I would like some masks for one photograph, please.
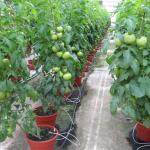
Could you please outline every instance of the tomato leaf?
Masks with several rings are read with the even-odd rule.
[[[125,68],[128,68],[130,66],[130,62],[131,63],[133,58],[131,54],[130,50],[127,50],[123,52],[123,64]]]
[[[149,115],[150,115],[150,103],[148,102],[145,103],[145,108]]]
[[[139,73],[140,69],[139,62],[135,59],[134,59],[131,64],[131,67],[135,74],[137,75]]]
[[[113,96],[110,104],[110,109],[112,114],[115,114],[117,111],[118,106],[119,102],[119,98],[117,96]]]
[[[144,96],[145,94],[145,90],[139,86],[140,85],[135,82],[137,81],[131,81],[129,84],[131,92],[132,95],[136,97],[140,97],[139,98]]]

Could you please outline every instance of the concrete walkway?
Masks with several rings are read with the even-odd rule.
[[[111,98],[109,91],[111,84],[112,80],[109,74],[108,67],[105,62],[104,56],[97,57],[97,66],[94,71],[89,77],[87,81],[86,88],[87,86],[88,91],[87,95],[83,97],[82,103],[77,113],[76,122],[78,126],[77,131],[77,137],[80,141],[80,145],[76,146],[72,145],[68,147],[68,150],[131,150],[130,146],[126,139],[131,128],[131,124],[126,120],[125,116],[121,113],[114,117],[110,113],[109,106]],[[9,139],[4,142],[0,144],[0,150],[28,150],[27,145],[23,138],[22,134],[19,130],[15,135],[13,139]],[[119,0],[103,0],[103,4],[107,9],[110,12],[114,11],[114,5],[116,6]]]
[[[87,95],[83,98],[81,106],[78,111],[77,114],[76,122],[78,126],[77,133],[77,137],[80,141],[80,145],[76,148],[73,144],[67,149],[69,150],[131,150],[131,147],[126,139],[132,127],[132,124],[130,124],[122,113],[117,114],[116,116],[112,116],[110,112],[110,107],[109,109],[111,97],[109,91],[111,85],[112,79],[110,75],[109,74],[108,66],[106,65],[104,56],[101,55],[101,56],[97,58],[97,62],[98,62],[97,66],[94,71],[89,77],[86,84],[88,91]],[[120,1],[121,0],[104,0],[103,3],[104,7],[111,13],[113,12]],[[112,42],[111,49],[108,51],[111,52],[114,46]],[[115,21],[115,17],[114,17],[112,19],[111,17],[113,24]]]
[[[108,68],[104,61],[104,56],[102,56],[98,58],[99,66],[89,77],[87,81],[87,87],[88,91],[87,95],[83,98],[82,103],[77,113],[77,115],[76,122],[78,126],[77,131],[77,138],[78,138],[80,142],[80,146],[76,147],[73,145],[67,149],[70,150],[131,150],[131,148],[129,144],[126,139],[130,130],[131,130],[131,126],[129,122],[128,122],[123,114],[117,114],[117,116],[112,116],[110,113],[109,107],[111,97],[109,93],[109,91],[112,80],[109,74]]]

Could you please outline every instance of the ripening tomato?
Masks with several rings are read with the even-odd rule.
[[[67,31],[70,32],[72,30],[71,26],[66,26]]]
[[[83,52],[80,51],[76,54],[80,57],[83,57]]]
[[[51,36],[52,40],[56,41],[58,38],[59,37],[55,34],[54,34]]]
[[[52,49],[53,52],[58,52],[58,48],[55,46],[53,46]]]
[[[60,67],[53,67],[53,69],[52,70],[56,72],[60,71]]]
[[[62,38],[63,34],[61,33],[57,33],[57,36],[59,39]]]
[[[72,57],[70,53],[71,52],[64,52],[63,56],[62,57],[66,60],[71,58]]]
[[[68,72],[63,75],[63,79],[67,81],[70,80],[71,80],[72,77],[71,73]]]
[[[116,47],[120,47],[122,44],[121,40],[117,38],[115,41],[115,43]]]
[[[61,77],[63,77],[63,75],[62,71],[59,71],[60,78]]]
[[[60,58],[63,56],[63,52],[59,51],[61,52],[57,52],[56,55]]]
[[[57,31],[59,32],[63,32],[63,30],[64,30],[62,26],[58,26],[60,27],[57,27]]]
[[[147,43],[147,37],[143,36],[142,37],[136,40],[136,42],[137,46],[141,47],[145,47]]]
[[[127,44],[134,44],[136,40],[136,38],[134,34],[128,35],[130,34],[126,33],[124,35],[124,42]]]

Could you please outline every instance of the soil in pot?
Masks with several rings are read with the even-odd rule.
[[[56,111],[54,108],[51,107],[47,110],[49,111],[44,112],[43,108],[41,107],[43,106],[41,106],[37,108],[33,111],[37,114],[35,115],[42,116],[46,116],[51,115],[57,112]]]
[[[34,141],[45,141],[50,139],[54,137],[55,135],[55,133],[53,129],[51,128],[41,128],[40,131],[40,138],[35,136],[31,134],[28,134],[29,139],[33,140]]]
[[[47,125],[42,125],[38,126],[42,129],[40,129],[40,136],[39,138],[30,134],[26,134],[26,136],[28,143],[30,146],[30,150],[54,150],[54,146],[56,142],[56,139],[58,135],[58,130],[55,128],[51,126]]]

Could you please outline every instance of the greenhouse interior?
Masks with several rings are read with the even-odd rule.
[[[150,0],[0,0],[0,150],[150,150]]]

